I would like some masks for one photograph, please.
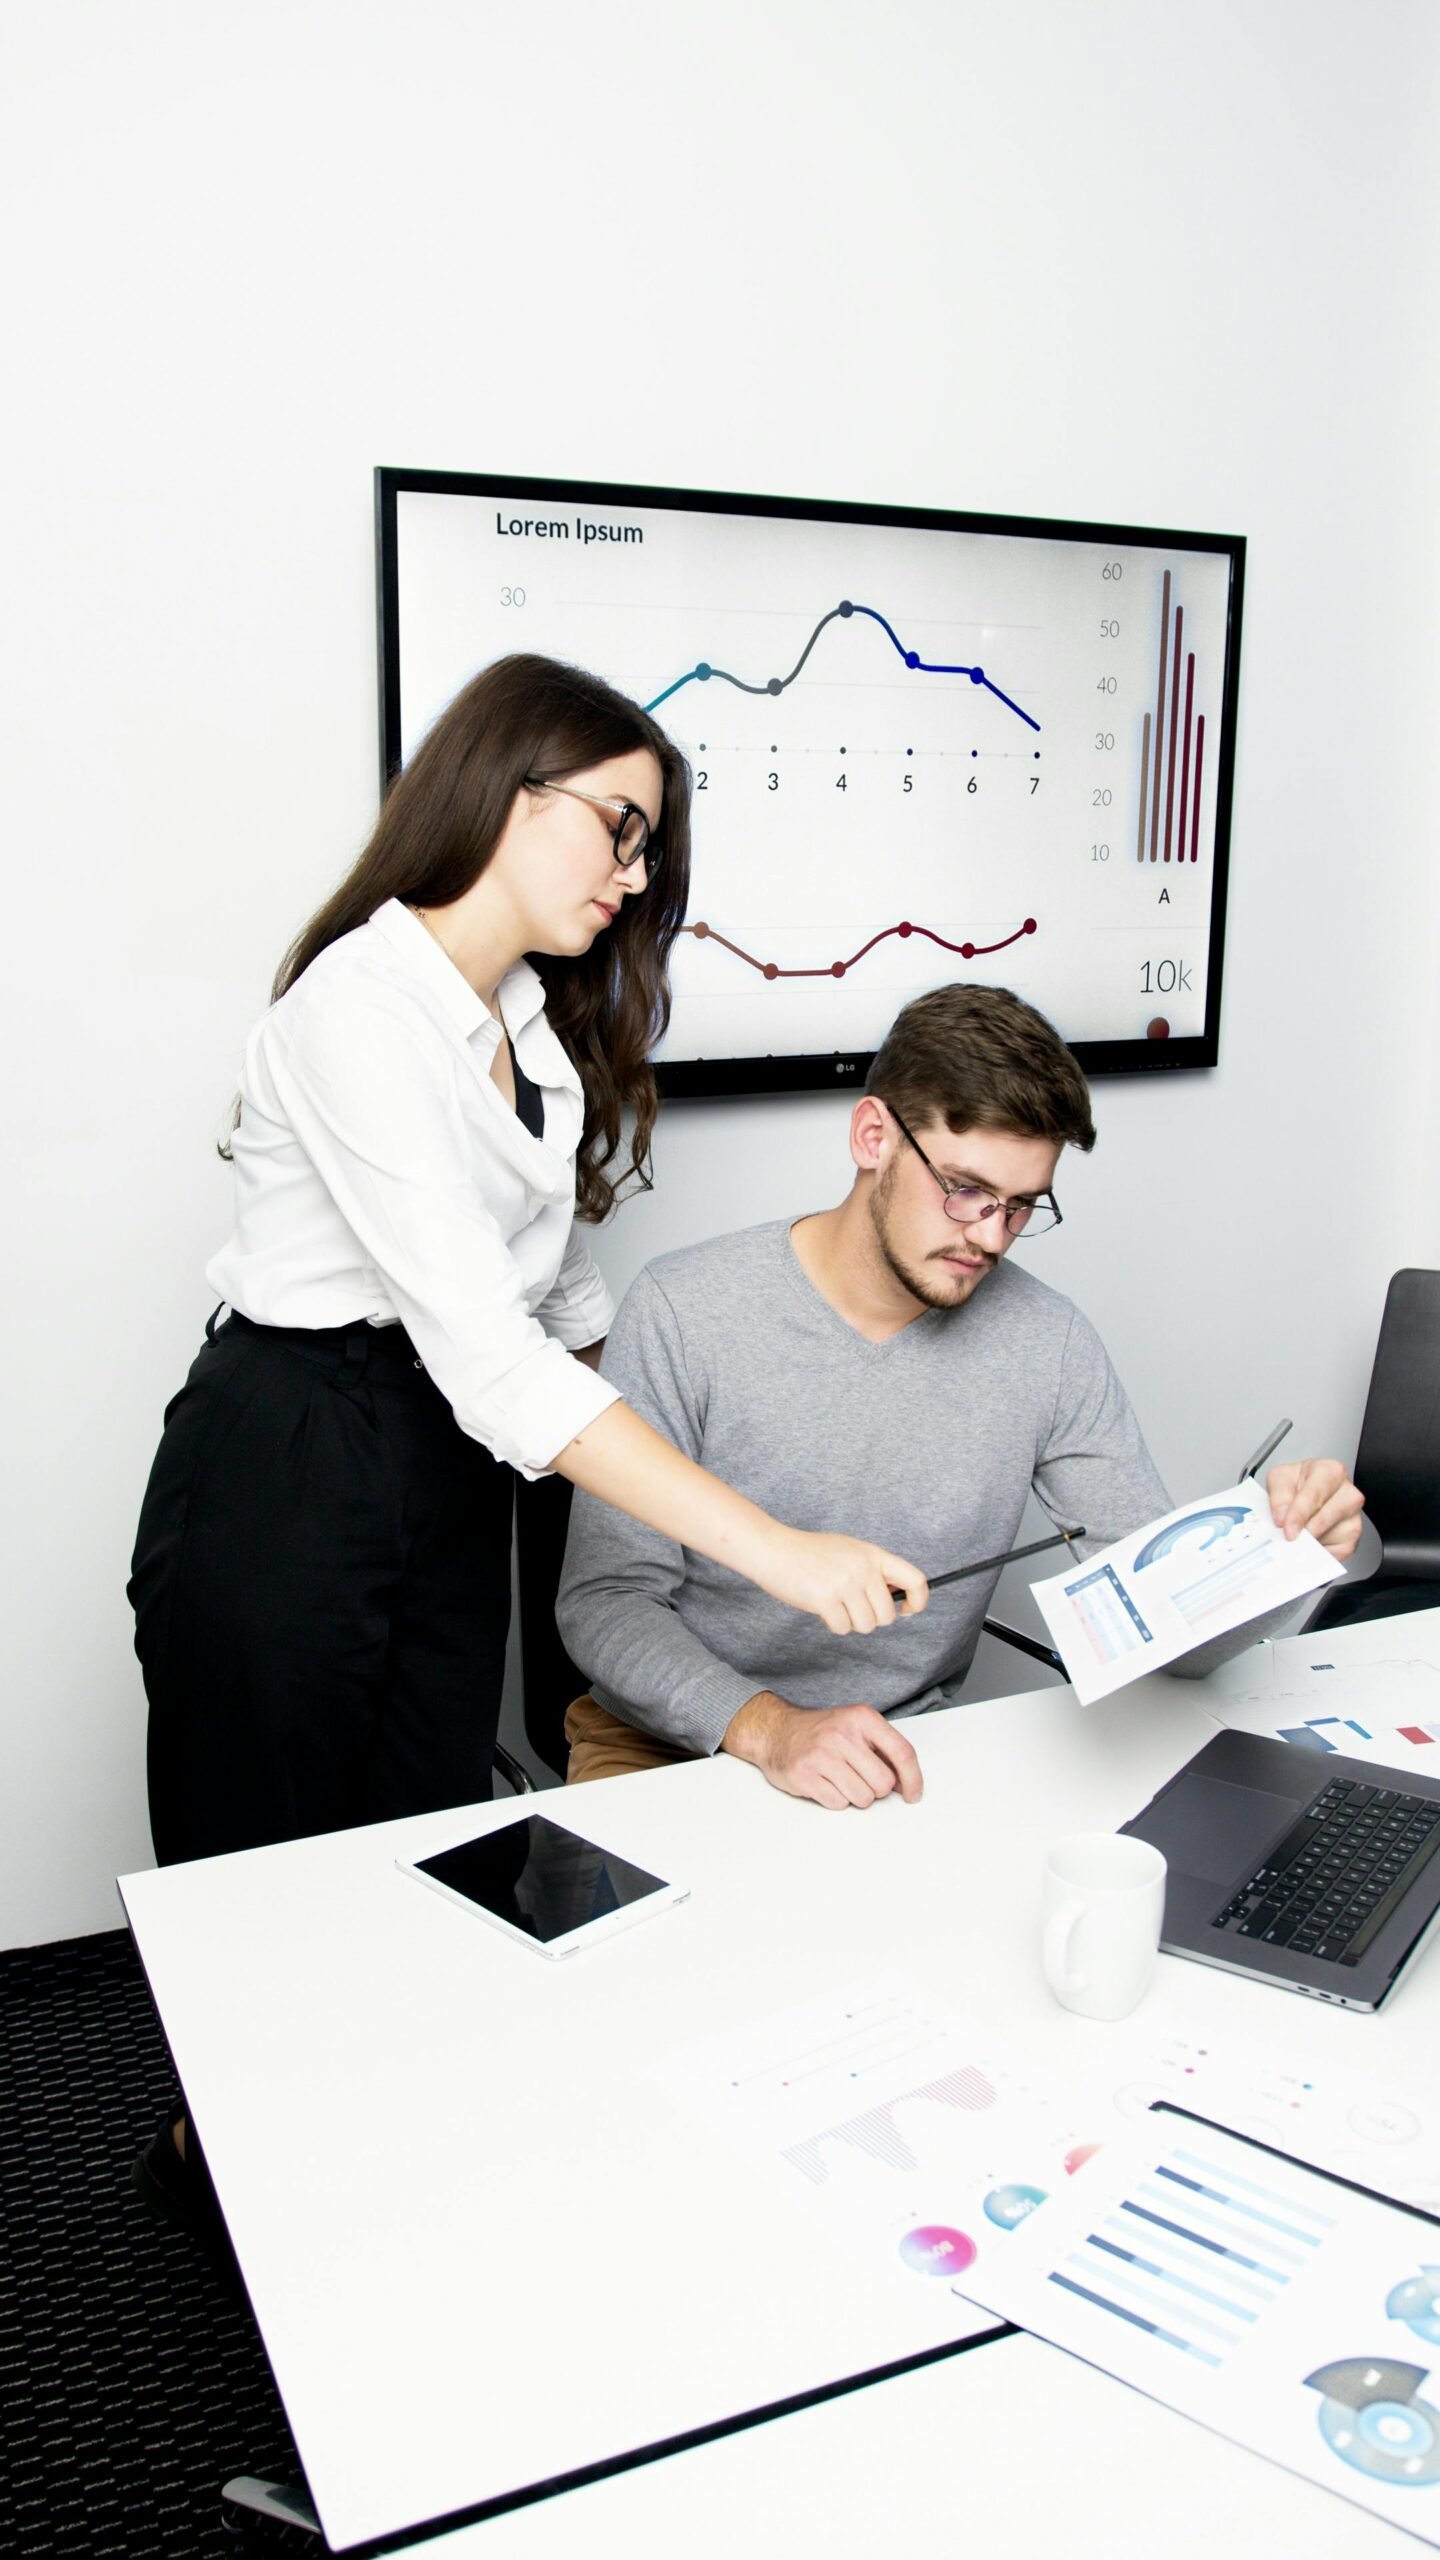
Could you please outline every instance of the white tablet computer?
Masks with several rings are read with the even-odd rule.
[[[540,1815],[530,1815],[418,1861],[396,1860],[399,1867],[540,1954],[555,1959],[611,1935],[648,1914],[687,1899],[689,1889],[659,1877]]]

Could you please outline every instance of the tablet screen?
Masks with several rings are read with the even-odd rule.
[[[420,1872],[545,1945],[590,1923],[666,1889],[666,1881],[542,1817],[533,1815],[415,1863]]]

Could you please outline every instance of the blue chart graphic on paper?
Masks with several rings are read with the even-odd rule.
[[[1114,1660],[1155,1638],[1114,1569],[1109,1563],[1097,1566],[1065,1587],[1065,1595],[1096,1643],[1101,1660]]]
[[[1204,1550],[1215,1544],[1252,1515],[1249,1506],[1227,1505],[1205,1508],[1172,1523],[1145,1543],[1135,1557],[1133,1569],[1137,1571],[1169,1555],[1179,1548],[1193,1544]]]
[[[1354,1718],[1322,1717],[1308,1720],[1294,1727],[1278,1729],[1277,1738],[1306,1747],[1331,1752],[1349,1747],[1348,1738],[1352,1736],[1365,1743],[1374,1740],[1373,1732]],[[1332,1734],[1340,1736],[1338,1740],[1331,1738]]]
[[[1012,2183],[991,2190],[984,2199],[983,2210],[987,2218],[1002,2229],[1014,2229],[1045,2201],[1046,2191],[1030,2184]]]
[[[992,681],[981,666],[926,661],[904,644],[885,615],[876,609],[844,600],[820,618],[788,676],[773,676],[756,684],[704,661],[679,676],[644,706],[651,713],[685,687],[694,682],[721,682],[748,694],[777,697],[797,680],[824,630],[831,622],[861,616],[879,625],[911,672],[963,677],[989,691],[1034,732],[1039,732],[1041,724]]]
[[[1285,2194],[1215,2164],[1204,2155],[1179,2148],[1166,2157],[1047,2280],[1163,2344],[1217,2368],[1322,2246],[1334,2223],[1333,2218]]]
[[[1386,2311],[1393,2318],[1401,2320],[1417,2335],[1429,2343],[1440,2344],[1440,2265],[1425,2265],[1418,2276],[1404,2280],[1392,2289],[1386,2300]]]
[[[1382,2359],[1351,2358],[1333,2361],[1306,2377],[1306,2386],[1323,2393],[1318,2422],[1327,2445],[1356,2472],[1399,2486],[1430,2486],[1440,2479],[1440,2415],[1418,2392],[1429,2377],[1424,2367]]]

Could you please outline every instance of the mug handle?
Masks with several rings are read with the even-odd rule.
[[[1075,1931],[1083,1917],[1085,1905],[1073,1900],[1060,1906],[1047,1922],[1043,1934],[1042,1961],[1046,1976],[1054,1988],[1080,1992],[1088,1986],[1088,1975],[1070,1972],[1069,1955]]]

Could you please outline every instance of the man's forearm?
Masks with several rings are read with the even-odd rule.
[[[673,1604],[674,1579],[664,1544],[626,1526],[621,1553],[613,1523],[590,1555],[588,1505],[582,1496],[572,1516],[570,1556],[556,1606],[556,1624],[569,1653],[613,1712],[672,1743],[707,1754],[717,1749],[734,1714],[754,1688],[754,1679],[715,1653],[682,1619]]]
[[[732,1716],[721,1739],[720,1748],[738,1757],[760,1764],[768,1747],[782,1727],[784,1719],[800,1711],[773,1690],[763,1689],[753,1693]]]

